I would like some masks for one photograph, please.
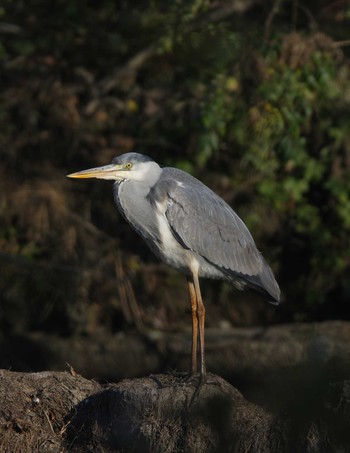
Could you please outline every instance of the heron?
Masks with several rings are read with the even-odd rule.
[[[199,341],[199,370],[201,377],[206,374],[205,353],[205,309],[201,294],[199,278],[227,280],[239,289],[251,288],[263,294],[268,301],[277,305],[280,300],[280,290],[271,269],[257,248],[251,234],[245,224],[230,206],[218,195],[200,181],[188,173],[179,169],[170,167],[162,167],[150,157],[131,151],[114,158],[110,164],[77,172],[67,175],[71,178],[96,178],[114,181],[113,187],[114,201],[121,214],[131,226],[145,241],[156,256],[162,261],[186,275],[191,307],[192,321],[192,341],[190,375],[194,375],[198,372],[197,363],[197,346]]]

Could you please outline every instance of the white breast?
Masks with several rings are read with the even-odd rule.
[[[193,252],[183,247],[175,238],[172,232],[166,217],[165,214],[168,202],[164,201],[165,202],[157,202],[156,207],[156,214],[158,230],[160,238],[161,247],[160,251],[161,259],[171,266],[186,272],[195,265],[199,265],[194,263],[195,260]]]

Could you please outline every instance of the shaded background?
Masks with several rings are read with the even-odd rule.
[[[192,173],[224,198],[244,220],[275,273],[284,297],[281,307],[272,307],[252,293],[239,293],[223,282],[203,282],[208,327],[218,329],[350,318],[349,302],[350,162],[350,6],[348,1],[176,1],[82,1],[6,0],[0,8],[0,57],[1,61],[0,136],[0,219],[0,366],[17,370],[64,369],[64,361],[55,362],[43,345],[32,344],[33,338],[62,342],[74,339],[91,344],[98,338],[105,345],[117,336],[140,331],[182,331],[191,327],[185,278],[157,261],[114,208],[110,183],[98,181],[68,181],[65,174],[110,162],[114,156],[132,150],[148,154],[163,165],[177,166]],[[105,373],[95,368],[90,375],[102,377]]]

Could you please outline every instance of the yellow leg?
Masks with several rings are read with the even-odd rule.
[[[202,300],[199,282],[198,275],[197,273],[193,275],[193,280],[196,297],[197,312],[197,316],[199,328],[200,352],[200,372],[201,376],[206,375],[205,354],[205,308]]]
[[[196,293],[194,283],[192,277],[187,277],[187,280],[190,298],[192,317],[192,340],[191,359],[191,363],[190,374],[192,375],[197,372],[197,352],[198,330],[197,304],[197,300]]]

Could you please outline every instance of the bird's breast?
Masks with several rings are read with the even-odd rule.
[[[131,184],[124,183],[119,186],[115,186],[115,197],[118,208],[124,217],[138,234],[143,238],[153,253],[162,261],[185,274],[190,274],[196,267],[200,277],[220,278],[224,278],[221,271],[195,252],[179,242],[175,237],[169,224],[165,213],[171,200],[165,199],[154,203],[150,203],[147,196],[148,191],[141,187]]]
[[[155,206],[155,213],[158,235],[158,241],[157,245],[158,249],[157,254],[162,261],[175,268],[185,273],[188,273],[194,264],[195,258],[195,254],[189,249],[185,247],[176,240],[170,227],[165,214],[166,206],[165,202],[157,202]]]

